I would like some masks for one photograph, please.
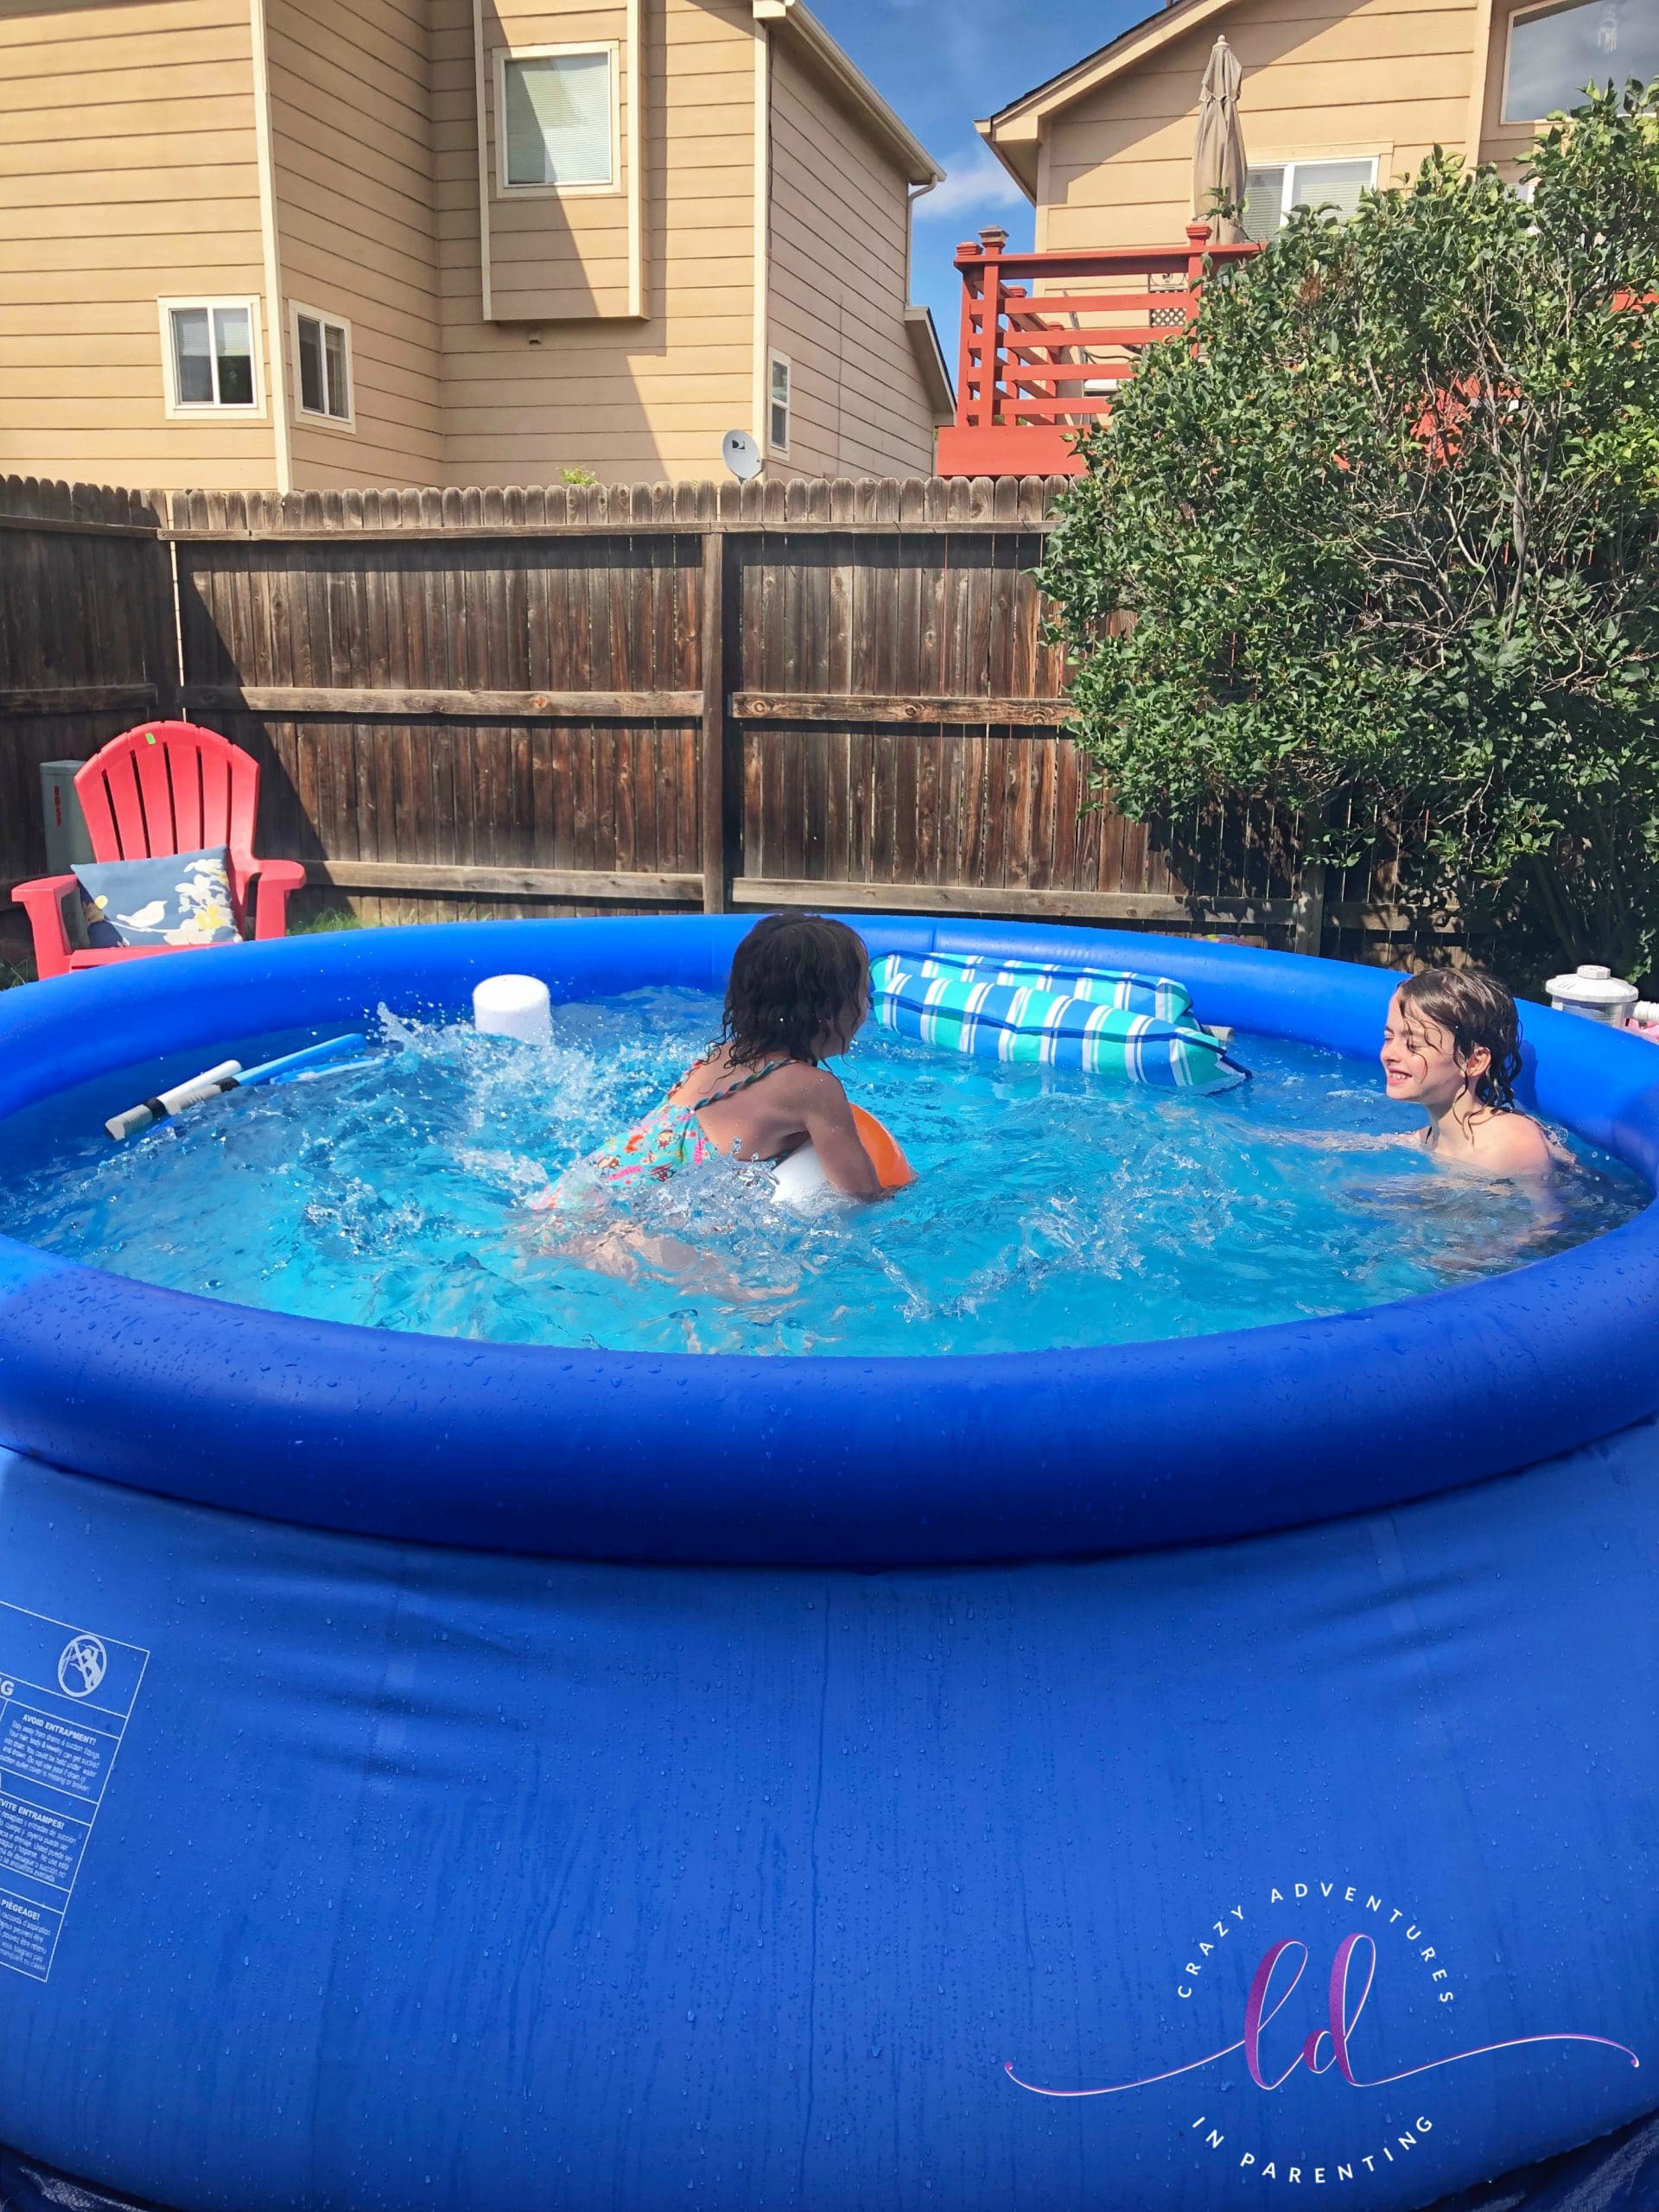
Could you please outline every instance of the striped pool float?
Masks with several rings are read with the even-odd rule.
[[[939,957],[886,955],[872,963],[872,1007],[880,1027],[928,1043],[1001,1060],[1065,1066],[1164,1087],[1212,1090],[1246,1080],[1249,1071],[1228,1058],[1223,1042],[1191,1018],[1191,999],[1184,986],[1169,979],[1120,972]]]
[[[927,978],[957,978],[1002,987],[1031,988],[1097,1005],[1110,1005],[1178,1022],[1192,1013],[1191,994],[1184,984],[1173,978],[1143,973],[1019,961],[998,962],[987,956],[932,955],[923,957],[889,956],[912,974]]]

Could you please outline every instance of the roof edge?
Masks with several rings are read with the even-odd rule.
[[[903,309],[903,319],[926,392],[936,429],[946,427],[955,420],[956,394],[931,308],[912,303]]]
[[[1117,37],[996,111],[978,128],[995,148],[999,131],[1018,122],[1036,122],[1122,71],[1182,33],[1198,27],[1236,4],[1236,0],[1175,0],[1124,29]]]
[[[802,0],[751,0],[755,22],[782,25],[798,38],[858,112],[899,156],[909,183],[934,185],[943,181],[945,172]]]
[[[1009,143],[1000,141],[995,134],[998,117],[976,122],[976,133],[1034,207],[1037,200],[1036,142],[1029,140]],[[1029,165],[1029,174],[1022,163],[1022,157]]]

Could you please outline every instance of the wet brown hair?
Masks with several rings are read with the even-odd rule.
[[[1484,1047],[1490,1055],[1490,1068],[1475,1080],[1476,1098],[1494,1111],[1508,1111],[1514,1107],[1514,1084],[1521,1068],[1521,1032],[1516,1001],[1506,988],[1489,972],[1477,969],[1423,970],[1402,980],[1397,994],[1403,1006],[1451,1036],[1455,1058],[1462,1064],[1477,1047]]]
[[[817,1046],[827,1032],[834,1032],[857,1002],[868,978],[868,953],[861,938],[845,924],[812,912],[766,915],[742,940],[734,955],[725,1002],[721,1039],[733,1065],[751,1065],[779,1056],[817,1065]]]

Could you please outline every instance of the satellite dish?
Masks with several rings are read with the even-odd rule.
[[[741,482],[750,481],[760,474],[764,466],[764,460],[756,440],[748,433],[740,430],[732,430],[724,435],[721,448],[723,460],[729,472]]]

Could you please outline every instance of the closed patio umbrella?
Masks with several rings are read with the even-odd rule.
[[[1238,104],[1243,69],[1224,35],[1217,38],[1203,77],[1193,162],[1193,210],[1195,220],[1211,223],[1214,243],[1241,244],[1246,233],[1237,217],[1217,219],[1212,211],[1213,196],[1218,189],[1235,209],[1242,207],[1245,193],[1247,166]]]

